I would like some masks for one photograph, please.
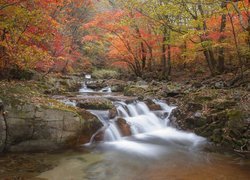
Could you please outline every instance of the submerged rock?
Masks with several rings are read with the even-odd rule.
[[[161,106],[159,104],[155,104],[155,102],[153,100],[149,99],[148,98],[145,102],[150,110],[153,111],[162,110]]]
[[[109,117],[110,119],[114,119],[118,114],[117,110],[114,106],[113,108],[109,110]]]
[[[127,124],[127,121],[121,118],[118,118],[117,120],[117,124],[120,130],[122,135],[125,136],[131,136],[132,135],[131,131],[130,126],[131,125]]]

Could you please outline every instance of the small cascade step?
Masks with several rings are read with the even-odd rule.
[[[105,120],[99,115],[97,115],[101,121],[108,125],[108,128],[106,128],[104,138],[105,141],[116,141],[122,139],[122,137],[127,136],[150,132],[163,129],[167,126],[169,121],[168,119],[169,115],[174,108],[175,107],[171,107],[164,103],[159,101],[154,102],[161,107],[161,110],[158,110],[156,114],[155,112],[150,110],[146,103],[138,101],[132,103],[118,102],[115,103],[118,116],[113,119]],[[159,113],[159,116],[155,115]]]

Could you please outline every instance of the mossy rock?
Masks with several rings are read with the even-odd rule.
[[[201,117],[199,118],[186,118],[185,121],[187,127],[190,128],[194,128],[201,127],[205,125],[207,123],[206,118]]]
[[[105,110],[112,109],[114,106],[110,100],[101,98],[89,98],[91,99],[86,99],[82,100],[77,103],[77,107],[86,109],[99,110]]]
[[[217,101],[213,101],[209,103],[208,102],[208,107],[211,108],[212,108],[216,111],[219,111],[232,108],[236,106],[237,104],[237,102],[236,101],[228,100],[215,100]]]
[[[133,86],[128,86],[130,87],[126,87],[124,90],[124,95],[127,96],[134,96],[143,95],[146,91],[143,87]]]
[[[245,115],[242,111],[238,110],[237,110],[231,109],[233,110],[229,110],[227,111],[228,121],[228,127],[231,128],[243,128],[244,126],[244,122],[243,120]]]
[[[213,100],[213,97],[209,96],[196,96],[194,99],[195,102],[202,103]]]
[[[214,129],[213,132],[212,137],[211,135],[210,140],[216,143],[220,143],[222,140],[222,132],[223,134],[222,129],[218,128],[220,129]]]

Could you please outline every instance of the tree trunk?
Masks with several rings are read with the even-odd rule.
[[[149,56],[147,67],[148,67],[148,71],[152,71],[152,66],[153,52],[152,47],[148,46],[149,52],[149,54],[150,58]]]
[[[143,43],[144,42],[139,43],[141,44],[141,53],[142,67],[143,71],[144,70],[146,66],[146,62],[147,58],[146,54],[147,52]]]
[[[231,14],[229,13],[228,13],[232,29],[233,36],[236,49],[238,60],[239,64],[240,76],[243,77],[243,65],[240,52],[237,39],[236,33],[233,21],[233,18]]]
[[[225,66],[224,61],[225,63],[224,47],[222,46],[219,47],[218,58],[218,62],[217,69],[219,73],[223,73],[225,69]],[[220,33],[223,33],[225,31],[226,25],[226,14],[222,14],[221,18],[221,22]],[[224,35],[220,35],[219,41],[221,44],[225,38],[225,36]],[[223,9],[226,8],[227,3],[226,2],[222,2],[221,4],[221,8]]]
[[[215,75],[214,69],[211,63],[211,61],[209,53],[207,49],[204,49],[203,52],[204,55],[209,68],[211,75]]]
[[[214,75],[216,74],[216,68],[217,64],[215,59],[212,47],[208,46],[209,47],[202,47],[204,48],[203,52],[204,54],[209,67],[211,74]],[[207,24],[205,20],[203,22],[203,29],[204,33],[201,37],[201,42],[209,41],[210,39],[207,38]],[[199,1],[198,5],[198,9],[203,19],[205,16],[205,12],[203,10],[201,1]],[[199,30],[202,28],[198,27],[197,30]]]
[[[0,59],[2,59],[2,64],[0,64],[0,69],[3,68],[3,69],[7,66],[8,62],[7,58],[6,49],[5,47],[0,45]],[[2,32],[1,39],[2,43],[5,39],[6,37],[7,30],[4,28]]]
[[[171,68],[172,70],[171,61],[171,45],[169,44],[167,46],[168,50],[168,54],[167,65],[168,65],[167,68],[167,76],[168,78],[171,74]]]
[[[147,51],[144,44],[142,40],[142,37],[139,29],[137,25],[136,28],[135,26],[136,32],[141,41],[140,44],[141,58],[142,64],[141,68],[142,66],[142,70],[144,70],[146,66],[147,55]]]
[[[161,63],[162,69],[162,73],[161,75],[163,79],[165,79],[167,74],[167,64],[166,60],[167,62],[166,55],[166,47],[167,35],[167,31],[166,27],[164,27],[163,32],[162,47]]]

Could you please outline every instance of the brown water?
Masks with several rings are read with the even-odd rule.
[[[246,180],[250,179],[250,160],[231,155],[220,154],[216,153],[196,152],[183,152],[173,153],[163,156],[150,158],[137,155],[126,154],[116,151],[88,153],[69,151],[67,152],[49,154],[51,153],[23,154],[9,154],[0,157],[0,179],[40,179],[63,180],[79,180],[83,179],[100,180],[164,180],[214,180]]]

